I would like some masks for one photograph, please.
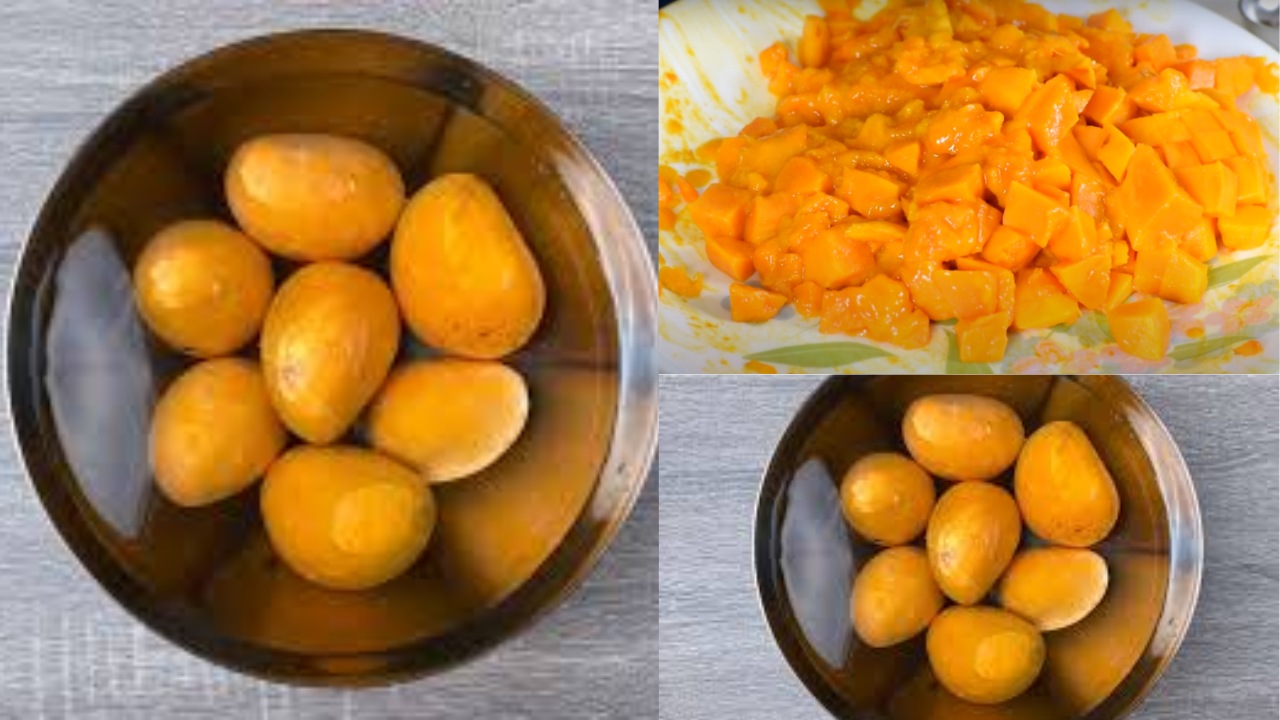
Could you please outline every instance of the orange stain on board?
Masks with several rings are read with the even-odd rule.
[[[1250,340],[1236,347],[1233,352],[1237,355],[1246,357],[1261,354],[1264,349],[1261,343],[1256,340]]]

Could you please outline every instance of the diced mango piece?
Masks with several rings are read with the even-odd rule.
[[[1049,250],[1059,262],[1075,262],[1101,253],[1103,249],[1099,243],[1094,219],[1078,206],[1073,206],[1068,209],[1067,219],[1059,231],[1053,236],[1048,245]]]
[[[784,224],[796,215],[800,208],[801,196],[787,193],[776,193],[768,196],[759,196],[754,199],[744,225],[743,239],[752,245],[756,245],[775,236]]]
[[[1159,113],[1130,119],[1120,124],[1119,129],[1136,144],[1144,144],[1154,147],[1173,142],[1187,141],[1191,139],[1190,131],[1181,117],[1174,113]]]
[[[998,227],[982,249],[981,257],[992,264],[1010,270],[1019,270],[1028,265],[1040,250],[1040,246],[1024,233],[1006,225]]]
[[[1132,32],[1132,27],[1124,17],[1113,7],[1108,10],[1090,15],[1087,19],[1086,23],[1088,27],[1101,29],[1126,34]]]
[[[861,284],[877,271],[874,253],[868,244],[847,238],[840,228],[831,228],[804,242],[798,250],[804,264],[804,279],[815,282],[827,289],[840,289],[847,286]]]
[[[938,155],[954,155],[964,151],[977,148],[1000,132],[1005,117],[1000,112],[986,112],[982,106],[975,103],[951,109],[943,109],[930,121],[925,131],[923,142],[924,148]]]
[[[1217,241],[1216,220],[1206,217],[1194,226],[1192,230],[1185,234],[1178,245],[1194,258],[1202,262],[1207,262],[1217,254]]]
[[[1104,306],[1104,310],[1109,311],[1125,302],[1132,294],[1134,289],[1133,276],[1127,272],[1111,271],[1107,297]]]
[[[852,222],[844,227],[844,233],[847,238],[877,246],[890,242],[904,240],[907,230],[907,225],[881,220],[870,220],[872,221]]]
[[[1095,255],[1077,261],[1057,264],[1050,269],[1053,274],[1073,297],[1084,307],[1090,309],[1099,309],[1105,304],[1110,280],[1110,259],[1105,255]]]
[[[1134,276],[1134,283],[1137,290],[1149,295],[1158,295],[1166,266],[1172,253],[1172,248],[1156,248],[1136,253]]]
[[[1165,68],[1156,76],[1148,78],[1140,82],[1129,91],[1129,95],[1140,109],[1151,113],[1166,112],[1188,106],[1194,102],[1189,90],[1187,78],[1180,72],[1171,68]]]
[[[1100,126],[1110,124],[1120,126],[1135,116],[1136,112],[1136,105],[1123,89],[1108,85],[1096,87],[1094,93],[1082,114],[1086,119],[1095,123]]]
[[[1106,132],[1104,128],[1087,125],[1078,125],[1073,129],[1073,133],[1077,141],[1090,159],[1096,159],[1097,153],[1101,147],[1106,138]]]
[[[929,337],[929,318],[912,304],[912,297],[903,284],[883,275],[877,275],[861,287],[826,292],[823,297],[822,313],[819,329],[824,334],[840,333],[863,336],[876,340],[893,343],[908,349],[915,349],[927,344]]]
[[[908,256],[931,261],[945,261],[979,253],[1001,222],[1001,213],[983,201],[962,202],[935,202],[919,208],[915,218],[908,227],[905,238],[905,251]]]
[[[717,183],[708,187],[698,199],[688,205],[690,217],[707,237],[726,237],[738,238],[742,237],[747,216],[754,194],[746,190]]]
[[[1254,74],[1252,66],[1245,57],[1231,57],[1229,58],[1221,58],[1215,61],[1215,88],[1233,98],[1238,97],[1249,90],[1254,85]]]
[[[1163,359],[1168,347],[1171,330],[1171,325],[1166,308],[1159,298],[1149,298],[1144,300],[1121,304],[1107,312],[1109,326],[1118,346],[1122,351],[1139,358],[1155,361]]]
[[[1007,346],[1007,327],[1001,313],[995,313],[958,321],[955,328],[956,338],[960,360],[969,363],[990,363],[1002,360]]]
[[[1076,124],[1078,117],[1072,98],[1074,90],[1069,79],[1063,75],[1057,75],[1033,92],[1026,102],[1015,115],[1015,119],[1025,120],[1032,137],[1039,149],[1045,153],[1051,152],[1058,144],[1060,139]]]
[[[733,176],[740,162],[741,151],[750,140],[744,137],[730,137],[723,140],[717,148],[715,157],[716,173],[721,182],[729,182]]]
[[[1003,217],[1003,224],[1027,234],[1036,244],[1044,247],[1067,219],[1066,206],[1051,199],[1043,193],[1035,190],[1018,181],[1011,184],[1006,197],[1006,207]]]
[[[1194,258],[1182,248],[1174,248],[1170,254],[1162,275],[1158,295],[1164,299],[1184,304],[1192,304],[1200,301],[1207,287],[1207,266]]]
[[[798,45],[798,58],[802,67],[807,68],[819,68],[826,64],[831,47],[831,36],[829,27],[824,17],[810,15],[805,17],[801,38]]]
[[[787,298],[783,295],[739,283],[733,283],[730,287],[730,295],[731,317],[736,322],[760,323],[773,318],[787,302]]]
[[[1005,328],[1013,325],[1016,294],[1016,280],[1013,272],[985,261],[969,257],[956,259],[956,268],[961,271],[983,271],[997,278],[997,303],[996,312],[1003,315]]]
[[[804,197],[796,214],[807,213],[816,213],[824,215],[833,223],[837,222],[848,216],[850,209],[848,203],[834,196],[824,193],[815,193]]]
[[[915,176],[918,172],[921,153],[920,142],[912,140],[899,143],[886,147],[883,154],[885,158],[891,166],[910,176]]]
[[[1178,185],[1174,176],[1151,147],[1141,144],[1136,146],[1123,183],[1106,198],[1107,216],[1125,230],[1134,250],[1139,252],[1152,248],[1171,246],[1202,217],[1203,209]]]
[[[998,278],[992,273],[977,271],[942,270],[935,275],[935,282],[955,316],[961,319],[977,317],[995,312],[998,307]]]
[[[1113,241],[1111,244],[1111,267],[1121,267],[1127,265],[1131,259],[1130,247],[1126,241]]]
[[[1185,75],[1188,81],[1188,87],[1192,90],[1200,90],[1206,88],[1213,88],[1215,84],[1215,65],[1208,61],[1197,59],[1192,59],[1177,63],[1173,67]]]
[[[1201,161],[1206,164],[1240,155],[1229,133],[1222,130],[1206,130],[1191,134],[1190,141]]]
[[[829,193],[832,189],[832,181],[829,175],[820,169],[815,161],[807,157],[799,156],[788,159],[782,168],[774,182],[773,189],[774,193],[788,193],[809,194],[818,192]]]
[[[1103,217],[1105,213],[1104,199],[1108,189],[1101,181],[1081,173],[1077,173],[1073,176],[1071,192],[1071,204],[1081,208],[1092,217],[1098,219]]]
[[[727,237],[708,237],[706,241],[706,251],[708,259],[712,265],[736,281],[743,282],[748,279],[755,273],[755,269],[752,258],[755,247],[748,243]]]
[[[1148,63],[1154,70],[1159,70],[1177,61],[1176,52],[1171,42],[1167,36],[1162,34],[1149,37],[1146,41],[1136,44],[1133,51],[1134,63]]]
[[[772,78],[778,71],[782,64],[788,62],[788,52],[786,47],[782,42],[778,41],[761,52],[759,57],[762,73],[766,78]]]
[[[1011,117],[1022,107],[1037,80],[1035,71],[1029,68],[1011,67],[1001,67],[990,70],[980,85],[980,92],[983,102],[990,108]]]
[[[1042,268],[1031,268],[1018,271],[1016,278],[1016,293],[1014,323],[1014,328],[1022,330],[1052,327],[1059,324],[1074,322],[1080,315],[1079,304],[1050,272]]]
[[[1237,203],[1242,204],[1258,204],[1266,202],[1267,184],[1263,174],[1262,166],[1257,158],[1239,156],[1223,159],[1223,164],[1235,173],[1237,178]]]
[[[810,129],[802,124],[747,143],[741,150],[738,163],[733,173],[731,183],[739,187],[746,187],[748,177],[752,172],[771,182],[778,175],[788,160],[803,153],[809,148],[810,138]]]
[[[1266,241],[1274,219],[1272,215],[1264,206],[1238,206],[1235,215],[1218,219],[1218,229],[1224,246],[1237,250],[1251,249],[1259,247]]]
[[[1173,169],[1201,164],[1200,157],[1189,140],[1169,143],[1160,146],[1166,165]]]
[[[905,262],[904,253],[904,241],[890,241],[879,248],[876,252],[876,262],[881,272],[896,280],[901,280],[901,269]]]
[[[825,292],[824,288],[815,282],[807,280],[793,287],[793,301],[797,311],[804,319],[811,319],[817,317],[821,314],[823,296]]]
[[[1136,147],[1129,138],[1112,125],[1108,125],[1104,127],[1106,138],[1096,157],[1118,182],[1123,181],[1130,160]]]
[[[1237,179],[1235,173],[1219,161],[1209,164],[1185,167],[1174,169],[1175,177],[1192,198],[1203,206],[1205,217],[1220,217],[1226,215],[1234,215],[1238,197]]]
[[[1071,188],[1072,170],[1063,160],[1057,157],[1049,157],[1033,162],[1033,184],[1037,187],[1052,187],[1067,191]]]
[[[900,186],[892,180],[867,172],[853,169],[846,169],[841,176],[835,195],[849,204],[855,212],[869,219],[888,219],[901,213],[899,202]]]
[[[985,187],[982,169],[978,163],[970,163],[938,171],[921,179],[915,189],[914,200],[919,205],[940,201],[948,201],[981,200]]]
[[[659,281],[664,288],[682,297],[693,298],[699,297],[703,288],[703,276],[699,273],[694,273],[691,277],[684,267],[664,266],[659,269]]]

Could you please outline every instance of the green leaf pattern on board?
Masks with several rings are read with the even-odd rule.
[[[994,374],[989,364],[964,362],[960,360],[959,352],[955,334],[950,331],[944,331],[946,335],[948,344],[948,351],[946,365],[946,374]]]
[[[1167,356],[1175,361],[1181,361],[1204,356],[1236,345],[1251,339],[1251,335],[1243,334],[1236,334],[1223,337],[1196,341],[1179,345],[1171,349]]]
[[[1256,266],[1267,260],[1267,256],[1258,256],[1210,268],[1208,272],[1207,288],[1210,289],[1231,283],[1241,278]]]
[[[796,345],[773,349],[744,356],[746,360],[753,360],[761,362],[785,364],[803,367],[823,368],[836,367],[879,357],[892,357],[892,354],[874,346],[851,342],[833,342],[827,343]]]

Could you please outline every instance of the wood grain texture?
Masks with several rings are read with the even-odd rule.
[[[127,616],[81,570],[45,518],[7,439],[0,449],[0,720],[54,718],[96,719],[171,718],[640,718],[657,716],[657,480],[652,481],[616,543],[580,592],[534,629],[485,658],[440,678],[369,691],[302,690],[269,685],[220,670],[168,645]],[[647,237],[656,237],[656,49],[649,4],[638,0],[425,2],[421,0],[245,0],[141,2],[124,0],[11,0],[0,4],[0,284],[7,293],[14,262],[45,194],[72,152],[103,116],[151,76],[225,42],[274,31],[314,27],[351,27],[383,30],[434,42],[488,64],[548,103],[595,153],[634,209]]]
[[[822,719],[828,716],[792,674],[766,627],[755,591],[751,541],[755,499],[762,471],[794,411],[823,379],[794,376],[662,376],[660,386],[660,717],[672,720]],[[1151,695],[1133,716],[1134,720],[1166,720],[1200,718],[1276,718],[1278,709],[1278,589],[1280,440],[1277,379],[1212,376],[1129,379],[1174,434],[1194,478],[1204,522],[1206,556],[1199,605],[1183,647]]]

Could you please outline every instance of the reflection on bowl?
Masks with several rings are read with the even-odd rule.
[[[20,263],[10,304],[8,382],[19,447],[43,504],[74,553],[106,590],[145,623],[176,643],[222,665],[276,679],[334,685],[380,682],[440,670],[492,648],[556,604],[581,581],[628,514],[646,477],[656,436],[656,375],[652,363],[654,289],[643,241],[625,204],[593,159],[547,110],[511,83],[464,59],[413,41],[373,33],[320,30],[254,39],[198,58],[158,78],[109,117],[80,150],[48,198]],[[383,149],[397,162],[411,191],[444,172],[478,173],[496,189],[542,268],[547,285],[547,315],[529,346],[508,359],[529,383],[532,410],[525,433],[502,460],[475,477],[438,488],[439,523],[428,551],[407,576],[365,593],[329,591],[304,582],[278,561],[262,533],[256,488],[206,508],[180,509],[156,492],[148,469],[146,444],[153,401],[165,385],[190,362],[147,336],[134,308],[129,269],[144,243],[160,228],[179,219],[230,216],[222,203],[221,179],[232,150],[247,138],[271,132],[321,132],[359,137]],[[382,270],[387,262],[385,247],[358,262]],[[433,354],[405,337],[403,357]],[[277,260],[277,284],[298,266]]]
[[[957,378],[953,377],[835,377],[825,382],[798,412],[776,450],[762,484],[756,518],[755,559],[758,586],[769,627],[789,664],[815,697],[838,718],[899,720],[987,718],[1068,720],[1121,718],[1146,695],[1178,648],[1194,610],[1201,575],[1202,539],[1198,507],[1190,477],[1173,440],[1148,406],[1122,380],[1106,377]],[[849,621],[849,592],[858,567],[879,550],[849,531],[840,511],[837,488],[847,468],[866,453],[902,451],[899,427],[908,404],[927,394],[957,392],[998,397],[1018,411],[1029,433],[1046,422],[1071,419],[1086,431],[1115,479],[1121,498],[1121,517],[1109,538],[1095,548],[1107,561],[1112,582],[1102,603],[1083,622],[1046,634],[1047,659],[1040,677],[1028,692],[999,706],[975,706],[951,695],[932,677],[922,635],[887,649],[872,648],[858,641]],[[1011,471],[996,480],[1007,484]]]

